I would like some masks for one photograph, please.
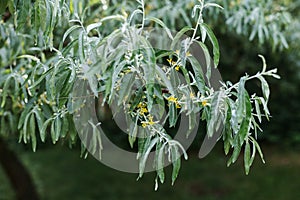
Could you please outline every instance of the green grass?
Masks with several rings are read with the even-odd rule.
[[[91,157],[85,160],[81,159],[78,151],[56,146],[52,148],[39,150],[35,153],[27,152],[21,155],[22,159],[30,170],[33,176],[38,189],[43,199],[49,200],[56,199],[62,200],[67,199],[77,200],[102,199],[113,200],[152,199],[186,199],[190,200],[199,199],[205,200],[222,199],[226,200],[245,199],[266,200],[270,199],[281,200],[293,200],[300,199],[300,173],[299,169],[300,163],[299,159],[299,154],[292,150],[283,151],[282,149],[273,147],[263,147],[267,163],[263,165],[257,157],[248,177],[244,173],[241,159],[235,164],[227,169],[226,164],[226,160],[220,148],[216,148],[209,156],[201,160],[197,158],[196,152],[190,155],[188,161],[183,161],[180,174],[174,186],[170,185],[171,167],[167,168],[167,176],[166,183],[160,186],[157,192],[154,191],[154,173],[148,173],[140,180],[136,181],[137,175],[124,173],[110,169]],[[0,199],[13,199],[13,194],[7,180],[0,169]]]

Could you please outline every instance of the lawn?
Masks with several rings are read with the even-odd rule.
[[[244,173],[241,159],[235,164],[227,169],[226,164],[226,159],[223,154],[221,148],[217,148],[207,157],[201,160],[197,158],[197,152],[190,153],[188,161],[183,161],[179,177],[174,186],[171,186],[170,173],[172,168],[167,169],[167,179],[165,184],[161,185],[157,192],[154,191],[154,173],[147,173],[141,180],[136,181],[137,175],[120,172],[110,169],[91,157],[89,157],[85,160],[79,157],[79,151],[75,150],[71,150],[65,147],[57,146],[51,148],[41,149],[34,153],[28,151],[20,155],[25,164],[30,167],[33,176],[38,189],[43,199],[48,200],[61,200],[68,199],[77,200],[102,199],[113,200],[122,199],[126,200],[139,199],[185,199],[192,200],[196,199],[209,200],[217,199],[232,200],[238,199],[273,200],[293,200],[300,199],[300,173],[299,169],[300,165],[299,153],[295,150],[263,145],[267,164],[262,164],[257,157],[249,175],[247,177]],[[0,168],[0,200],[7,200],[13,199],[13,194],[8,182]]]

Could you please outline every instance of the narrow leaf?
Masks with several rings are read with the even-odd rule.
[[[270,91],[269,86],[267,82],[263,76],[259,76],[258,78],[260,79],[262,87],[263,95],[265,99],[265,100],[267,103],[270,95]]]
[[[213,46],[214,63],[215,67],[217,67],[219,63],[220,55],[219,44],[217,39],[213,32],[207,24],[203,23],[202,22],[201,27],[203,27],[205,29],[208,36]]]
[[[175,145],[173,146],[171,146],[172,160],[173,165],[172,176],[172,185],[174,185],[176,178],[177,180],[178,175],[181,165],[181,160],[180,155],[178,149],[179,148]]]
[[[149,154],[154,146],[155,146],[159,139],[158,137],[154,138],[149,144],[150,145],[145,146],[146,151],[142,154],[139,164],[139,177],[143,177],[142,176],[144,172],[145,167],[147,159],[149,155]]]
[[[172,40],[174,39],[170,30],[166,25],[164,22],[157,18],[153,17],[150,17],[146,19],[152,21],[153,21],[162,26],[168,35],[171,40]]]
[[[244,155],[244,162],[245,172],[247,176],[249,173],[250,168],[251,164],[250,151],[250,145],[247,139],[245,146]]]
[[[35,134],[36,130],[35,119],[35,115],[33,114],[32,113],[30,117],[29,128],[30,134],[32,146],[33,151],[35,152],[36,150],[37,143],[36,136],[36,132]]]
[[[64,34],[62,40],[62,44],[64,42],[69,35],[70,34],[75,30],[79,28],[81,28],[81,26],[79,25],[74,25],[70,27]]]

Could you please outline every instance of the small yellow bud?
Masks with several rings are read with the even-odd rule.
[[[131,72],[131,71],[132,70],[128,69],[123,71],[125,72],[123,73],[127,74]]]
[[[186,57],[192,56],[192,55],[189,51],[186,53]]]
[[[167,60],[170,65],[171,65],[173,61],[172,62],[172,58],[168,59]]]
[[[142,122],[142,127],[145,128],[147,127],[147,122]]]
[[[87,64],[90,65],[92,64],[92,61],[89,59],[87,59]]]
[[[190,98],[194,98],[195,96],[193,92],[190,93]]]

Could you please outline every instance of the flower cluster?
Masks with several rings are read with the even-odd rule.
[[[181,70],[180,69],[179,63],[172,60],[172,58],[168,59],[167,60],[171,67],[175,67],[176,72],[177,71]]]
[[[145,128],[150,125],[150,126],[156,123],[158,123],[153,121],[153,116],[152,115],[148,115],[147,120],[148,121],[142,121],[141,124],[142,122],[142,127]]]
[[[147,112],[148,114],[147,104],[143,102],[140,102],[137,106],[139,114],[139,115],[144,116]]]

